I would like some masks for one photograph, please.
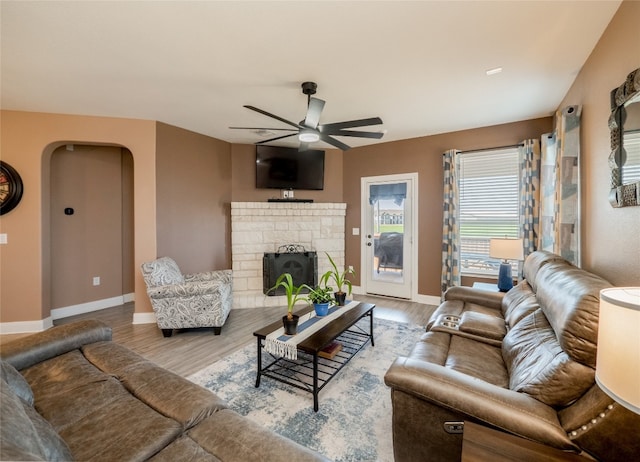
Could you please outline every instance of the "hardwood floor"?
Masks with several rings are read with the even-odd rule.
[[[212,329],[205,328],[175,331],[172,337],[165,339],[156,324],[132,324],[134,303],[123,305],[57,320],[53,324],[60,325],[83,319],[99,319],[113,328],[113,340],[128,347],[150,360],[182,376],[188,376],[209,365],[251,342],[255,342],[253,332],[277,319],[283,312],[283,307],[267,307],[256,309],[246,309],[232,310],[219,336],[215,336]],[[354,295],[354,299],[377,304],[373,315],[378,318],[421,325],[425,325],[436,306],[390,298]],[[21,336],[25,334],[0,335],[0,345]]]

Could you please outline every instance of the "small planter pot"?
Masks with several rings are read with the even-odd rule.
[[[297,328],[298,326],[299,316],[294,314],[292,319],[289,319],[286,315],[282,318],[285,335],[296,335],[297,333]]]
[[[343,306],[345,305],[346,295],[348,295],[344,292],[335,292],[334,295],[336,302],[337,305],[339,306]]]
[[[326,316],[328,313],[328,311],[330,303],[328,302],[326,303],[314,303],[314,308],[317,316]]]

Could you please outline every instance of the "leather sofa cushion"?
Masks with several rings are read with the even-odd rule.
[[[216,411],[227,407],[223,400],[210,391],[193,383],[182,377],[158,366],[125,347],[111,342],[100,342],[83,346],[82,351],[85,357],[95,366],[107,374],[116,376],[127,391],[160,413],[181,423],[186,430]]]
[[[97,369],[86,360],[79,350],[73,350],[69,352],[23,370],[22,373],[31,386],[35,399],[35,404],[39,412],[59,431],[79,421],[87,415],[99,410],[108,409],[113,401],[126,394],[126,390],[121,386],[116,378],[106,375]],[[76,405],[79,401],[83,405]]]
[[[142,460],[150,457],[178,436],[183,430],[182,424],[158,412],[135,397],[123,386],[116,376],[103,372],[88,361],[79,349],[66,353],[21,371],[33,390],[36,408],[65,441],[76,459],[83,460],[97,459],[102,460]],[[136,429],[128,432],[122,429]]]
[[[97,409],[72,425],[66,426],[64,430],[60,431],[60,436],[67,442],[77,460],[99,460],[106,461],[145,460],[151,457],[169,444],[182,433],[182,425],[175,421],[160,414],[128,393],[120,396],[103,409]]]
[[[410,353],[409,357],[444,366],[447,359],[451,337],[448,333],[430,331],[422,335]]]
[[[33,399],[34,401],[33,393],[29,385],[22,375],[10,364],[2,359],[0,362],[0,373],[3,384],[9,387],[13,393],[14,393],[29,405],[33,405]]]
[[[537,292],[538,285],[537,279],[537,275],[540,269],[549,263],[559,261],[561,262],[566,261],[561,257],[552,253],[544,251],[536,251],[532,253],[525,259],[523,267],[523,274],[525,281],[526,279],[534,292]]]
[[[2,382],[0,389],[0,407],[2,411],[2,417],[0,437],[0,459],[6,460],[73,461],[73,455],[63,439],[57,433],[51,425],[30,405],[13,392],[7,382]]]
[[[509,384],[509,380],[506,368],[502,359],[501,351],[500,347],[495,346],[457,335],[451,335],[450,344],[445,366],[449,368],[486,382],[503,388],[507,388]]]
[[[556,334],[562,348],[572,359],[594,368],[596,363],[597,338],[599,313],[599,290],[612,286],[609,282],[595,275],[575,267],[565,262],[552,262],[540,269],[537,276],[538,286],[537,298],[545,315]]]
[[[187,432],[189,437],[208,452],[220,460],[253,461],[263,461],[288,460],[298,462],[319,461],[318,455],[312,451],[269,430],[229,409],[225,409],[214,414]]]
[[[595,373],[594,369],[572,360],[561,347],[552,328],[540,308],[526,317],[510,330],[503,340],[502,355],[509,373],[509,388],[515,391],[527,393],[542,402],[551,406],[566,406],[578,398],[590,388],[594,381]]]
[[[505,294],[502,303],[502,310],[505,322],[509,328],[513,327],[522,319],[540,307],[534,292],[528,282],[525,280],[518,284],[512,289]]]

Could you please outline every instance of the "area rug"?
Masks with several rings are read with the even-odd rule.
[[[233,410],[288,438],[316,451],[337,462],[358,461],[393,462],[393,452],[391,426],[392,412],[390,390],[384,383],[384,374],[397,356],[408,354],[424,331],[421,327],[374,318],[374,332],[375,348],[368,345],[355,356],[325,387],[319,394],[319,412],[313,412],[313,395],[263,376],[260,387],[255,389],[256,371],[256,343],[252,342],[228,357],[188,377],[192,381],[209,389],[225,400]],[[363,319],[362,327],[368,332],[368,319]]]

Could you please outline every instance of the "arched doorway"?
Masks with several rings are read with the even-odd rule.
[[[50,281],[51,287],[50,296],[51,318],[55,319],[113,306],[132,300],[135,291],[134,264],[133,191],[133,156],[128,149],[118,146],[79,144],[66,144],[55,149],[50,157],[49,194],[50,252],[51,264]]]

